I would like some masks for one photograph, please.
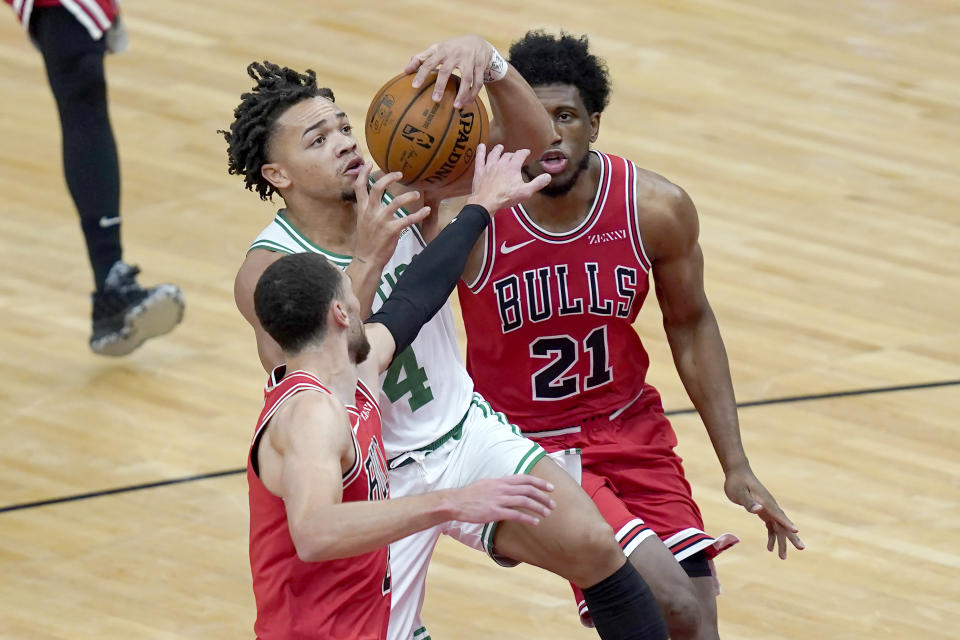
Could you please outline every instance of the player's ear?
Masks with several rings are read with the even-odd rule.
[[[350,323],[349,315],[344,302],[340,300],[334,300],[332,303],[330,312],[332,321],[338,326],[345,327],[343,328],[349,327]]]
[[[261,166],[261,176],[277,189],[285,189],[289,187],[292,182],[284,168],[280,165],[276,163],[268,163]]]
[[[598,137],[599,133],[599,128],[601,116],[601,112],[595,112],[590,115],[590,123],[591,131],[590,142],[595,143]]]

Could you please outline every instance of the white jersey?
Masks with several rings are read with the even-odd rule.
[[[438,440],[459,424],[470,407],[473,394],[473,383],[463,364],[457,342],[457,332],[448,302],[422,329],[410,347],[396,357],[392,365],[380,378],[384,449],[388,459],[422,448]],[[319,253],[344,270],[351,263],[352,256],[336,254],[317,246],[295,228],[280,209],[273,221],[261,232],[250,247],[288,254],[310,252]],[[400,275],[410,262],[426,245],[416,227],[411,227],[401,235],[395,252],[383,270],[378,290],[373,303],[373,312],[377,311],[389,295]]]

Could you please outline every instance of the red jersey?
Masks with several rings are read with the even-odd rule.
[[[650,268],[637,225],[636,166],[628,160],[594,151],[601,163],[599,185],[591,210],[582,223],[567,233],[552,233],[538,227],[521,205],[497,213],[486,231],[484,263],[474,283],[459,282],[458,289],[468,343],[466,364],[480,394],[525,432],[550,431],[572,426],[592,417],[616,413],[637,399],[643,387],[649,359],[632,325],[649,290],[647,274]]]
[[[87,28],[93,40],[99,40],[113,23],[117,16],[118,8],[116,0],[5,0],[13,9],[24,28],[28,29],[30,21],[30,16],[34,8],[43,7],[61,6],[70,11],[83,26]]]
[[[281,405],[292,396],[303,391],[330,393],[313,374],[298,371],[285,375],[282,366],[274,370],[265,389],[265,401],[248,457],[247,470],[250,512],[250,534],[249,551],[257,610],[255,632],[260,640],[309,640],[321,639],[382,640],[386,637],[390,606],[390,577],[387,547],[355,557],[322,562],[303,562],[298,557],[289,532],[284,502],[264,487],[254,466],[253,455],[270,420]],[[355,397],[355,406],[347,406],[356,451],[355,464],[343,477],[343,502],[387,499],[389,495],[386,472],[386,460],[382,445],[380,411],[374,394],[359,381]]]

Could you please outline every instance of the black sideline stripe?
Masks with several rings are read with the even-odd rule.
[[[38,501],[17,504],[0,507],[0,513],[20,510],[56,504],[78,501],[93,498],[142,490],[190,482],[238,474],[245,472],[245,468],[199,474],[123,487],[109,489]]]
[[[950,386],[960,385],[960,380],[943,381],[872,388],[796,396],[791,396],[738,403],[737,409],[759,406],[781,404],[866,395],[905,391],[919,390]],[[680,410],[666,411],[664,415],[679,415],[697,413],[694,407]]]
[[[9,512],[106,496],[178,484],[245,473],[246,468],[240,468],[200,474],[136,485],[127,486],[32,502],[16,504],[0,507],[0,513]],[[919,390],[960,385],[960,379],[934,382],[871,388],[776,398],[738,403],[738,409],[760,406],[782,404],[875,394]],[[667,416],[689,414],[697,412],[694,408],[688,408],[664,412]]]

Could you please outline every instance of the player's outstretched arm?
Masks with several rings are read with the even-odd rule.
[[[346,270],[351,279],[353,290],[360,302],[362,318],[369,317],[374,298],[381,279],[382,270],[395,251],[401,233],[411,225],[422,222],[430,212],[430,207],[423,207],[411,214],[403,217],[395,216],[401,207],[405,208],[419,201],[421,195],[416,191],[408,191],[392,198],[388,204],[383,204],[384,193],[401,179],[402,174],[398,172],[383,175],[368,188],[368,181],[373,165],[368,162],[363,166],[354,184],[354,190],[357,200],[357,220],[356,243],[353,260]]]
[[[525,199],[549,183],[549,174],[544,174],[529,182],[523,180],[521,169],[529,152],[525,150],[504,154],[499,144],[488,153],[481,144],[477,151],[472,194],[458,216],[411,262],[378,312],[371,317],[367,327],[367,335],[372,347],[369,365],[361,365],[361,377],[367,383],[370,379],[369,367],[376,367],[377,374],[387,369],[396,353],[400,353],[410,345],[422,326],[443,306],[459,279],[471,249],[489,221],[490,212],[511,206]]]
[[[334,397],[326,394],[303,392],[288,402],[271,421],[258,450],[260,477],[267,489],[284,500],[292,540],[301,561],[313,562],[353,556],[374,550],[413,533],[452,519],[478,523],[513,520],[535,525],[556,506],[549,494],[554,488],[543,479],[525,475],[484,480],[461,489],[436,492],[393,500],[342,503],[342,470],[344,461],[351,463],[352,444],[346,411]]]
[[[550,496],[553,486],[541,479],[528,474],[483,480],[461,489],[440,491],[384,501],[339,503],[316,513],[298,537],[302,542],[297,545],[298,556],[305,561],[321,561],[354,556],[380,548],[409,535],[451,520],[476,523],[515,521],[535,526],[556,507]]]
[[[698,241],[699,225],[696,210],[688,195],[681,189],[664,181],[657,189],[651,212],[644,219],[645,237],[653,263],[653,277],[666,333],[678,373],[688,394],[704,423],[725,475],[725,491],[728,498],[761,518],[768,529],[768,549],[772,550],[776,540],[781,559],[787,557],[787,539],[798,549],[805,548],[797,534],[798,530],[753,473],[742,445],[736,404],[728,360],[716,318],[706,297],[703,278],[703,255]]]

